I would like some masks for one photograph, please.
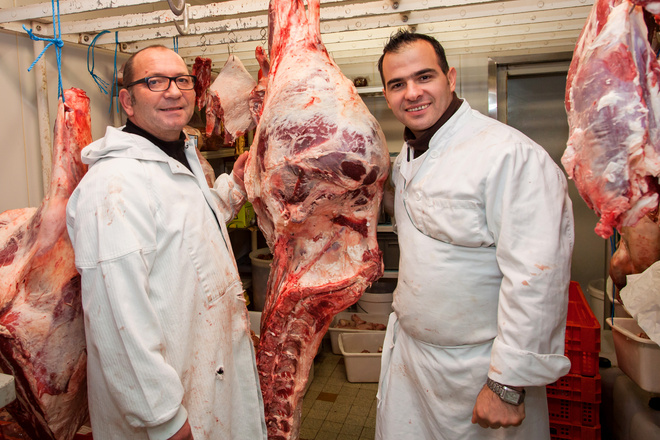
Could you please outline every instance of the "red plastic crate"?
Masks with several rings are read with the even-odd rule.
[[[593,377],[569,374],[561,378],[556,382],[548,385],[546,389],[548,397],[591,403],[601,403],[601,376],[598,374]]]
[[[569,300],[565,339],[565,354],[571,361],[570,374],[589,376],[598,375],[600,346],[600,325],[590,308],[578,283],[571,280],[569,288]]]
[[[551,423],[556,423],[573,425],[578,426],[588,426],[593,427],[599,425],[599,415],[600,405],[597,403],[582,402],[555,398],[548,395],[547,402],[548,400],[549,419]]]
[[[599,425],[591,427],[589,426],[584,426],[565,424],[550,422],[550,428],[551,440],[601,440],[601,426]]]

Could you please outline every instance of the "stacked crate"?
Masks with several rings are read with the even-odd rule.
[[[569,303],[567,319],[565,343],[565,355],[571,360],[571,368],[568,374],[546,388],[548,404],[551,436],[552,440],[568,439],[587,440],[600,440],[601,434],[599,415],[601,399],[601,378],[599,374],[600,325],[590,308],[577,282],[571,282],[569,289]]]

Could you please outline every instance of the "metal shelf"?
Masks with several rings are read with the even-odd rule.
[[[231,148],[222,148],[218,150],[212,151],[201,151],[202,156],[207,159],[215,159],[224,158],[235,157],[235,151],[233,147]]]

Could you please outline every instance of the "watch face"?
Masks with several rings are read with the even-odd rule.
[[[504,390],[502,397],[502,399],[506,402],[518,405],[520,400],[521,395],[517,392],[512,390]]]

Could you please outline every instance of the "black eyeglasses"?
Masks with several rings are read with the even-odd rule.
[[[180,75],[175,77],[157,76],[147,77],[134,81],[124,87],[128,88],[141,83],[145,83],[150,90],[156,92],[165,91],[169,89],[172,81],[174,81],[177,86],[180,90],[191,90],[194,88],[197,78],[193,75]]]

